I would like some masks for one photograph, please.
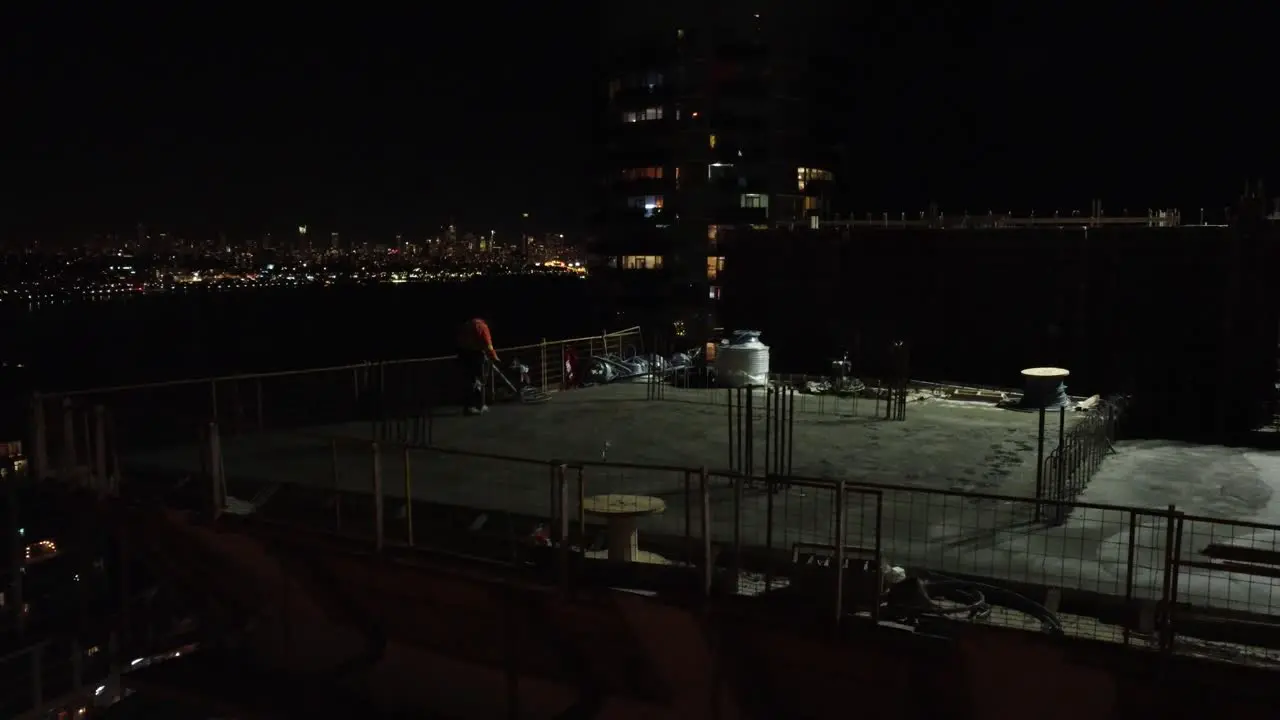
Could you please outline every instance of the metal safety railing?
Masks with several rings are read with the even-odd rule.
[[[45,640],[0,657],[0,713],[10,718],[85,717],[101,693],[94,692],[107,674],[107,654],[96,647],[86,648],[72,640],[62,641]]]
[[[397,415],[420,414],[440,404],[454,402],[454,389],[460,386],[454,355],[385,361],[291,371],[224,376],[35,394],[31,404],[31,439],[29,455],[38,477],[98,473],[101,477],[118,476],[119,453],[192,438],[210,423],[216,423],[222,437],[343,423],[370,422]],[[555,391],[574,381],[566,372],[566,357],[590,357],[600,352],[635,355],[643,352],[643,339],[638,327],[591,336],[547,341],[498,350],[505,366],[515,361],[528,368],[526,382],[544,391]]]
[[[1039,488],[1041,493],[1051,499],[1059,502],[1072,500],[1083,492],[1088,483],[1101,467],[1103,459],[1114,450],[1118,423],[1124,410],[1124,399],[1101,401],[1097,407],[1085,414],[1083,420],[1061,433],[1059,443],[1042,462],[1042,481]],[[1069,509],[1067,505],[1057,504],[1052,507],[1054,522],[1063,522],[1066,517],[1062,513]]]
[[[590,562],[634,566],[651,582],[671,582],[716,596],[789,598],[811,610],[816,606],[837,624],[856,617],[879,619],[884,610],[885,572],[897,565],[919,575],[966,579],[1037,599],[1057,611],[1064,633],[1156,650],[1180,650],[1238,661],[1280,663],[1280,526],[1186,515],[1173,506],[1155,509],[787,475],[756,476],[693,467],[576,460],[541,460],[403,443],[330,437],[332,485],[295,485],[259,510],[263,517],[360,538],[378,548],[406,546],[509,559],[536,547],[556,554],[561,584],[591,583]],[[986,614],[984,622],[1037,630],[1039,622],[1014,609]],[[480,496],[455,481],[459,472],[485,488]],[[615,523],[608,503],[625,503],[626,524]]]

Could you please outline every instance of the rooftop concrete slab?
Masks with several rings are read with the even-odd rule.
[[[1161,596],[1170,521],[1158,511],[1172,503],[1188,514],[1201,508],[1220,517],[1272,518],[1270,489],[1280,480],[1280,454],[1122,444],[1079,500],[1157,509],[1145,515],[1117,507],[1076,508],[1062,526],[1037,522],[1033,503],[1038,415],[933,397],[910,403],[904,423],[880,419],[875,401],[797,396],[792,449],[793,475],[850,480],[844,544],[872,549],[880,536],[885,558],[892,564],[1143,598]],[[699,535],[698,475],[677,468],[707,468],[712,474],[709,490],[713,541],[730,544],[734,536],[735,491],[723,473],[730,465],[729,416],[725,391],[666,389],[665,400],[650,401],[644,384],[617,384],[557,394],[541,405],[499,405],[481,417],[439,410],[430,424],[434,448],[508,456],[502,459],[381,444],[379,463],[385,495],[402,499],[407,482],[415,499],[511,513],[550,516],[552,504],[551,461],[582,462],[583,494],[626,493],[663,498],[666,512],[639,520],[641,548],[646,532]],[[233,492],[237,478],[298,483],[355,491],[370,491],[374,465],[369,422],[223,439],[224,464]],[[744,491],[739,509],[743,544],[789,548],[795,543],[835,544],[836,508],[834,489],[794,486],[772,495],[759,486]],[[1269,582],[1197,570],[1179,590],[1211,604],[1261,612],[1280,611],[1280,596]],[[1183,552],[1201,551],[1205,535],[1264,545],[1275,540],[1271,531],[1232,529],[1187,521]],[[200,467],[195,446],[136,454],[124,460],[131,466],[191,473]],[[763,394],[755,395],[755,469],[765,472]],[[1057,445],[1057,415],[1049,414],[1045,454]],[[570,468],[572,504],[576,504],[578,468]],[[631,468],[628,464],[670,466],[665,470]],[[1067,430],[1081,414],[1066,412]],[[964,496],[962,492],[986,493],[1000,498]],[[866,489],[864,483],[898,487]]]

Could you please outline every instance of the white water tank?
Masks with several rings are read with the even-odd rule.
[[[730,343],[720,347],[716,355],[716,370],[718,384],[723,387],[746,387],[767,385],[769,376],[769,347],[760,341],[758,331],[736,331]]]

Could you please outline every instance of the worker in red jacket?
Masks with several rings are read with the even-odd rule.
[[[498,364],[498,356],[494,348],[489,327],[483,319],[473,318],[463,324],[458,337],[458,358],[463,370],[466,387],[464,410],[465,414],[480,414],[487,411],[484,388],[485,365],[488,360]]]

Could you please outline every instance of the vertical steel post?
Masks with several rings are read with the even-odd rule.
[[[776,475],[770,473],[766,479],[766,517],[765,540],[766,563],[765,580],[765,592],[768,593],[771,589],[774,568],[773,561],[773,531],[775,508],[775,486],[778,481]]]
[[[549,538],[562,542],[566,539],[562,536],[556,536],[560,526],[559,520],[560,502],[559,497],[560,489],[557,477],[557,469],[560,464],[558,460],[553,460],[548,466],[548,511],[550,524],[547,529]]]
[[[26,621],[26,614],[23,609],[25,603],[23,578],[25,574],[24,569],[26,564],[25,551],[25,543],[22,533],[21,515],[19,507],[20,497],[17,480],[17,473],[7,468],[0,468],[0,483],[4,484],[7,490],[8,520],[8,531],[10,538],[10,592],[15,622],[19,635],[24,632]]]
[[[520,718],[519,686],[520,670],[520,614],[521,610],[515,590],[509,581],[502,583],[501,588],[505,643],[505,677],[507,717],[511,720]]]
[[[736,594],[739,590],[741,569],[742,551],[742,536],[744,487],[748,480],[744,474],[733,478],[733,555],[731,568],[732,580],[732,593]]]
[[[410,448],[406,445],[403,449],[404,479],[405,515],[406,523],[406,535],[408,546],[413,547],[415,543],[414,533],[413,518],[412,477]]]
[[[1074,481],[1069,479],[1068,474],[1066,439],[1065,426],[1066,406],[1062,405],[1059,409],[1059,426],[1056,470],[1059,500],[1065,500],[1074,499],[1076,493],[1083,489],[1083,482],[1078,489]],[[1065,519],[1066,511],[1066,505],[1060,505],[1057,515],[1059,523]],[[1070,468],[1072,474],[1079,478],[1080,466],[1074,463]]]
[[[791,387],[788,392],[787,405],[787,420],[788,430],[786,442],[787,459],[786,464],[786,474],[791,475],[793,471],[792,466],[794,443],[794,425],[795,413],[794,408],[795,388]]]
[[[736,470],[735,461],[735,454],[734,437],[735,427],[733,407],[733,389],[726,389],[726,405],[728,424],[728,443],[729,459],[728,466],[731,472]]]
[[[100,404],[94,406],[94,488],[100,495],[106,492],[109,484],[108,479],[106,437],[107,438],[105,408]]]
[[[876,566],[875,570],[876,580],[875,587],[877,593],[882,592],[884,588],[883,535],[883,490],[877,490],[874,495],[876,504],[875,513],[875,550]],[[878,622],[880,615],[880,603],[873,599],[871,612],[873,621]]]
[[[1133,598],[1136,554],[1137,522],[1137,510],[1129,509],[1129,531],[1127,543],[1126,570],[1125,595],[1125,606],[1130,608]],[[1123,632],[1123,640],[1125,645],[1129,644],[1130,638],[1129,623],[1126,623]]]
[[[371,468],[372,482],[372,489],[374,504],[374,531],[375,549],[380,552],[384,549],[384,503],[382,483],[382,468],[380,448],[378,442],[372,442],[371,446],[372,464]]]
[[[225,508],[225,489],[222,483],[222,455],[219,428],[217,422],[209,422],[208,427],[208,442],[207,451],[209,455],[210,497],[211,505],[210,512],[212,519],[217,520]]]
[[[43,679],[43,656],[45,648],[45,643],[41,642],[30,649],[31,697],[32,709],[41,709],[44,704]]]
[[[1166,516],[1166,532],[1164,554],[1164,566],[1162,586],[1162,596],[1160,604],[1159,623],[1160,646],[1161,650],[1167,650],[1169,645],[1169,630],[1172,599],[1171,595],[1174,569],[1174,558],[1173,547],[1176,535],[1174,526],[1176,510],[1175,505],[1169,504]]]
[[[1180,512],[1174,517],[1175,528],[1173,546],[1170,565],[1169,599],[1166,619],[1167,649],[1172,650],[1176,641],[1176,624],[1173,619],[1178,600],[1180,568],[1185,517]]]
[[[772,474],[771,463],[773,456],[770,443],[773,438],[771,431],[771,425],[773,420],[774,394],[774,389],[771,385],[767,385],[765,396],[764,421],[764,469],[766,477]]]
[[[72,670],[72,683],[73,691],[78,692],[84,685],[83,666],[84,652],[78,640],[73,638],[70,650],[71,656],[70,658]]]
[[[78,458],[73,406],[71,398],[64,398],[62,404],[63,424],[62,477],[64,481],[69,480],[72,473],[78,463]]]
[[[683,474],[684,520],[684,550],[685,562],[691,562],[693,558],[692,535],[692,499],[691,478],[692,472],[686,469]]]
[[[1039,415],[1035,489],[1035,522],[1041,522],[1043,515],[1043,507],[1042,502],[1044,498],[1043,473],[1045,430],[1045,409],[1042,405],[1039,410]]]
[[[256,418],[257,430],[262,433],[265,429],[263,386],[262,377],[260,376],[255,379],[256,411]]]
[[[703,576],[703,591],[705,596],[709,597],[711,593],[713,573],[713,559],[711,529],[711,514],[709,474],[704,466],[700,471],[700,479],[701,513],[700,522],[702,534]]]
[[[568,484],[565,464],[559,464],[556,468],[556,484],[558,488],[559,533],[560,537],[558,552],[561,586],[566,595],[570,592],[570,555],[568,504]]]
[[[846,507],[846,480],[841,479],[836,482],[836,495],[835,512],[836,516],[835,541],[835,578],[836,582],[835,593],[835,631],[839,632],[843,616],[844,586],[844,578]]]
[[[31,413],[32,417],[33,447],[32,457],[34,461],[34,471],[31,475],[37,480],[42,480],[49,476],[50,472],[48,450],[48,429],[46,425],[45,398],[40,392],[33,393]]]
[[[339,466],[339,460],[338,443],[337,439],[331,439],[331,477],[333,493],[335,528],[336,531],[341,532],[342,526],[341,497],[340,481],[341,477]]]
[[[586,495],[585,480],[585,470],[583,466],[578,466],[576,470],[577,480],[577,486],[576,490],[577,500],[577,514],[578,528],[580,537],[585,537],[586,533],[585,524],[585,499]]]
[[[540,344],[541,386],[541,390],[544,394],[548,392],[548,388],[547,343],[546,338],[541,338]]]

